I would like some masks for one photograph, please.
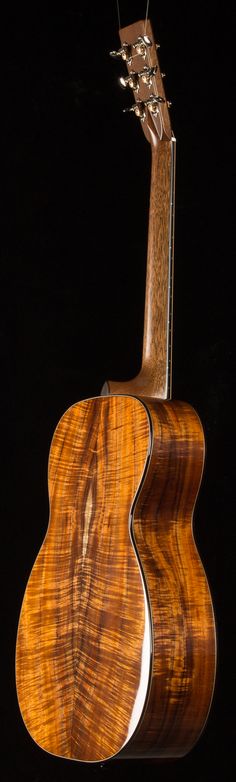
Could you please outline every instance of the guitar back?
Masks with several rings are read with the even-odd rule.
[[[207,717],[213,691],[215,670],[215,632],[213,610],[207,581],[192,535],[192,516],[203,468],[204,442],[201,424],[194,410],[185,403],[134,398],[125,395],[102,397],[81,402],[68,409],[59,423],[52,442],[49,464],[50,521],[47,534],[31,574],[23,603],[18,631],[16,668],[18,697],[23,718],[32,737],[42,748],[56,755],[83,761],[101,761],[118,755],[168,757],[185,754],[197,740]]]
[[[136,399],[129,397],[109,397],[92,399],[76,404],[67,411],[59,423],[52,442],[49,463],[50,520],[47,534],[30,576],[21,612],[17,643],[17,690],[22,715],[29,732],[40,746],[53,754],[75,759],[97,761],[111,756],[118,752],[133,732],[141,716],[149,685],[151,658],[150,617],[139,563],[132,540],[131,523],[131,507],[142,482],[150,448],[150,424],[144,405]]]

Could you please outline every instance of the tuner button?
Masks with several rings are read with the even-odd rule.
[[[125,41],[123,45],[119,50],[115,51],[111,51],[109,55],[115,58],[120,57],[125,61],[128,63],[130,63],[132,59],[132,45],[131,45],[127,43]]]
[[[147,45],[145,46],[151,46],[152,44],[152,42],[150,38],[145,33],[144,36],[142,38],[143,42]],[[141,39],[141,36],[140,37]]]
[[[139,74],[134,71],[130,71],[129,75],[125,77],[121,76],[119,80],[120,84],[125,89],[128,85],[132,90],[137,91],[139,88]]]
[[[143,121],[146,115],[145,102],[143,101],[139,101],[136,103],[134,103],[131,107],[123,109],[123,113],[132,112],[134,112],[136,116],[140,118]]]
[[[126,88],[128,81],[129,77],[127,77],[121,76],[120,78],[119,76],[119,81],[120,85],[122,88]]]

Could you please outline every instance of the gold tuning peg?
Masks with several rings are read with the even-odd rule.
[[[147,49],[152,46],[152,42],[148,35],[140,35],[133,45],[136,55],[139,55],[145,58],[147,53]]]
[[[122,59],[128,63],[130,63],[132,59],[132,45],[125,42],[124,42],[122,47],[119,50],[110,52],[110,56],[117,58],[121,57]]]
[[[157,96],[151,95],[145,102],[146,105],[150,111],[153,115],[157,115],[159,112],[159,104],[165,102],[163,98],[161,96]]]
[[[131,107],[123,109],[123,113],[134,112],[136,116],[143,120],[145,119],[147,108],[155,117],[159,112],[159,105],[165,103],[165,101],[168,108],[172,105],[170,101],[166,101],[162,96],[156,95],[152,95],[147,99],[142,101],[138,101],[134,103]]]
[[[138,101],[131,106],[131,107],[123,109],[123,113],[132,112],[134,112],[136,116],[140,118],[143,121],[146,115],[146,111],[145,102],[143,101]]]
[[[153,77],[156,73],[157,69],[157,65],[152,67],[144,66],[143,70],[138,72],[134,71],[130,71],[129,76],[122,76],[119,78],[119,82],[122,87],[125,88],[128,86],[134,91],[138,91],[140,84],[141,79],[147,86],[151,87],[152,83]]]
[[[128,86],[134,91],[138,90],[139,86],[139,75],[138,73],[134,71],[130,71],[129,75],[125,77],[123,76],[119,77],[119,82],[122,87],[125,88]]]
[[[140,71],[138,75],[147,86],[151,86],[153,77],[156,74],[157,70],[157,65],[151,67],[145,66],[144,67],[142,71]]]

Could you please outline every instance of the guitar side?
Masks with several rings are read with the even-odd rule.
[[[188,403],[173,401],[160,401],[143,398],[152,422],[153,448],[147,476],[134,511],[133,532],[143,569],[151,605],[153,629],[153,666],[151,688],[145,712],[136,734],[124,751],[127,756],[174,757],[185,755],[196,743],[205,725],[211,704],[214,689],[216,665],[216,630],[211,596],[205,572],[196,547],[193,535],[193,514],[203,470],[205,446],[202,426],[194,409]]]

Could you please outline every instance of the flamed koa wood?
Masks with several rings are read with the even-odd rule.
[[[192,514],[201,477],[204,454],[204,442],[200,422],[192,408],[182,403],[135,399],[124,395],[94,399],[76,404],[65,413],[56,430],[51,447],[49,467],[50,521],[46,537],[30,576],[22,608],[18,632],[16,664],[18,697],[24,721],[33,738],[41,747],[57,755],[84,761],[100,761],[120,753],[129,756],[177,756],[186,753],[197,739],[205,722],[211,698],[214,676],[215,633],[211,601],[205,575],[192,536]]]
[[[71,408],[61,421],[55,433],[51,449],[49,467],[50,523],[48,533],[31,575],[23,605],[17,642],[17,687],[22,714],[31,735],[46,750],[63,756],[85,760],[100,760],[118,751],[126,739],[140,681],[145,619],[144,593],[139,567],[129,535],[129,517],[130,509],[144,471],[150,443],[149,421],[142,405],[131,399],[88,400]],[[144,698],[148,684],[149,668],[145,674]]]
[[[48,530],[27,585],[18,628],[16,659],[17,690],[22,716],[31,735],[42,748],[56,755],[82,761],[97,762],[114,757],[177,757],[186,754],[198,739],[207,718],[214,686],[216,650],[214,616],[207,580],[193,539],[192,516],[201,479],[204,457],[204,438],[198,415],[185,403],[167,400],[171,395],[171,345],[175,145],[154,41],[145,60],[139,55],[128,64],[128,72],[157,64],[152,90],[164,100],[154,115],[147,109],[142,126],[152,150],[152,161],[144,332],[142,365],[138,377],[126,383],[110,382],[104,385],[104,396],[77,403],[68,410],[58,424],[51,447],[49,465],[50,520]],[[150,22],[142,21],[120,31],[121,42],[131,44],[146,33],[153,40]],[[133,99],[144,101],[150,96],[150,88],[143,81]]]
[[[193,513],[201,478],[204,459],[204,437],[200,421],[195,411],[187,403],[172,401],[160,402],[144,399],[145,405],[151,417],[152,425],[152,455],[144,486],[137,501],[133,522],[134,536],[144,572],[153,624],[153,668],[149,697],[140,728],[133,741],[132,750],[135,756],[171,757],[185,754],[197,740],[207,717],[212,697],[215,676],[216,650],[215,624],[211,598],[205,573],[194,542],[192,525]]]

